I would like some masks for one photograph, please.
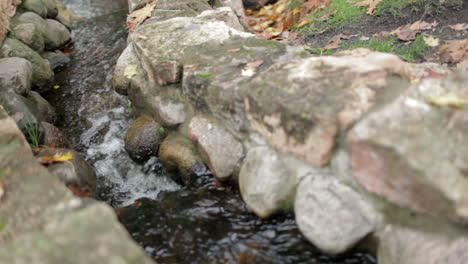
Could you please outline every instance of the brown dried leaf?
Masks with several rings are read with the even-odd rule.
[[[6,184],[2,181],[0,179],[0,199],[4,196],[6,187]]]
[[[401,40],[406,41],[410,41],[415,39],[417,34],[421,31],[430,29],[438,25],[438,24],[435,20],[433,23],[429,23],[424,21],[416,21],[415,23],[402,26],[390,32],[390,34],[395,35]]]
[[[316,19],[319,21],[324,21],[331,17],[332,16],[337,13],[338,10],[335,9],[328,13],[319,17],[319,18]]]
[[[67,185],[67,188],[76,196],[80,198],[92,197],[92,195],[89,191],[72,184],[71,185]]]
[[[448,25],[448,27],[456,31],[464,31],[468,30],[468,23],[457,23],[459,24],[452,25]]]
[[[364,1],[356,2],[354,5],[358,7],[364,7],[368,6],[368,9],[367,14],[371,15],[374,14],[377,6],[382,0],[366,0]]]
[[[437,54],[442,61],[455,64],[463,61],[464,60],[468,60],[468,39],[464,39],[462,40],[451,40],[449,41],[438,49]]]
[[[151,17],[152,12],[156,6],[156,1],[152,1],[146,4],[146,6],[133,12],[129,14],[127,24],[130,31],[131,31],[138,25],[144,22],[147,18]]]
[[[352,38],[352,37],[356,37],[358,35],[349,35],[341,33],[331,38],[330,43],[323,48],[326,49],[337,49],[341,43],[343,41],[341,40],[346,40]]]
[[[256,69],[264,63],[264,61],[262,60],[258,60],[247,63],[246,66],[242,70],[241,75],[243,76],[250,77],[254,75],[255,75]]]

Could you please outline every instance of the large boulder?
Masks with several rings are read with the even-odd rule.
[[[159,149],[158,155],[162,163],[167,170],[175,172],[172,176],[174,180],[185,185],[188,185],[193,182],[193,177],[195,177],[198,170],[204,166],[195,144],[188,138],[178,133],[174,132],[164,139]]]
[[[213,174],[220,180],[226,180],[233,174],[235,169],[238,165],[243,155],[243,145],[236,139],[218,122],[204,115],[197,115],[190,120],[189,126],[189,135],[196,143],[203,159],[210,169]]]
[[[197,18],[206,19],[211,19],[225,22],[227,25],[239,31],[245,31],[245,30],[236,14],[234,12],[230,7],[221,7],[216,9],[203,11],[200,15],[197,16]]]
[[[377,228],[379,223],[379,216],[369,202],[357,192],[350,187],[342,183],[334,177],[334,175],[321,173],[323,174],[311,174],[304,178],[299,185],[295,202],[295,214],[298,227],[307,239],[320,249],[328,253],[336,254],[345,252]]]
[[[134,45],[135,51],[137,55],[140,59],[143,67],[147,72],[149,79],[154,81],[160,85],[165,85],[173,83],[179,83],[181,76],[181,57],[185,49],[191,46],[214,41],[220,43],[234,36],[239,36],[252,37],[252,35],[247,33],[238,31],[227,26],[224,22],[185,17],[178,17],[162,21],[150,19],[136,29],[130,37]],[[171,39],[170,43],[166,39]]]
[[[268,146],[251,147],[244,160],[239,175],[239,184],[242,197],[250,209],[251,209],[260,217],[266,218],[279,211],[289,211],[293,206],[296,193],[296,188],[302,177],[303,177],[315,169],[298,160],[282,154]]]
[[[54,19],[57,17],[58,13],[58,5],[56,0],[41,0],[44,6],[46,7],[47,11],[47,17],[53,19]]]
[[[47,41],[45,42],[45,46],[47,50],[55,50],[61,47],[68,42],[71,38],[71,34],[69,30],[64,25],[57,21],[52,19],[46,19],[46,21],[48,29],[45,33],[45,36]]]
[[[23,0],[20,6],[22,9],[33,12],[41,16],[42,17],[46,18],[48,13],[47,7],[44,5],[42,0]]]
[[[31,62],[33,71],[32,76],[32,84],[36,86],[41,87],[40,91],[46,91],[52,80],[54,75],[52,70],[48,61],[44,59],[36,52],[21,42],[15,39],[7,38],[4,43],[0,50],[0,55],[4,57],[18,57],[23,58]]]
[[[378,251],[378,264],[432,264],[447,263],[454,264],[465,264],[468,259],[468,232],[459,230],[445,231],[445,234],[440,232],[434,232],[434,229],[439,229],[438,226],[430,226],[431,230],[424,231],[406,227],[394,225],[390,225],[385,228],[381,235]]]
[[[340,130],[346,130],[372,108],[380,97],[391,97],[391,94],[403,89],[409,85],[405,78],[408,65],[395,55],[373,52],[362,49],[346,55],[314,57],[288,62],[278,63],[259,75],[246,85],[245,107],[251,128],[267,138],[269,143],[284,152],[289,153],[317,167],[324,167],[329,163],[336,145],[336,140]]]
[[[34,13],[32,11],[16,15],[13,20],[15,26],[23,24],[34,24],[37,30],[43,37],[46,50],[55,50],[63,46],[70,39],[71,35],[69,30],[64,25],[57,21],[52,19],[45,19]]]
[[[468,222],[468,149],[464,146],[468,145],[468,111],[456,103],[466,101],[468,76],[466,72],[451,75],[441,79],[425,79],[382,108],[368,115],[349,132],[347,141],[351,148],[353,173],[355,177],[366,190],[380,196],[401,207],[407,208],[415,212],[449,219],[459,222]]]
[[[34,50],[38,52],[42,52],[44,50],[45,46],[44,38],[42,34],[38,29],[36,25],[32,23],[25,23],[17,25],[13,28],[12,33],[15,38],[21,41],[28,46]]]
[[[125,139],[125,148],[132,159],[139,162],[143,162],[147,160],[152,156],[156,156],[158,152],[159,147],[164,137],[164,128],[153,119],[147,115],[143,115],[138,117],[128,130]]]
[[[31,87],[32,71],[32,65],[28,60],[21,58],[15,57],[10,58],[6,58],[0,59],[0,90],[13,90],[19,94],[24,94],[28,92]]]

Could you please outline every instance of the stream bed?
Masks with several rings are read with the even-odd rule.
[[[111,86],[113,69],[116,61],[126,45],[127,32],[125,21],[127,12],[125,0],[64,0],[65,4],[73,11],[86,19],[73,25],[73,45],[70,49],[72,61],[55,75],[56,88],[46,98],[56,107],[59,117],[57,125],[69,139],[72,147],[81,153],[96,170],[98,181],[97,198],[115,207],[121,221],[135,240],[159,263],[305,263],[328,264],[376,264],[374,256],[360,252],[351,252],[345,255],[333,256],[321,253],[302,236],[297,228],[292,213],[286,213],[267,220],[260,219],[251,212],[243,202],[235,183],[220,184],[215,182],[209,171],[201,172],[195,184],[183,188],[170,180],[156,156],[144,164],[136,164],[129,158],[124,148],[124,137],[129,126],[135,118],[129,109],[129,99],[114,92]]]

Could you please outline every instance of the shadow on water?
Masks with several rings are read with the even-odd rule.
[[[124,149],[123,136],[134,118],[129,111],[127,98],[116,94],[111,87],[113,68],[118,57],[125,47],[127,35],[125,24],[126,10],[115,10],[124,7],[126,1],[68,0],[64,1],[72,10],[89,19],[75,24],[73,30],[74,42],[70,64],[57,74],[55,84],[59,86],[46,97],[56,108],[60,116],[58,125],[68,137],[73,147],[81,152],[96,170],[98,178],[98,198],[116,207],[128,206],[119,210],[119,218],[136,241],[159,263],[305,263],[328,264],[369,264],[376,263],[372,255],[356,252],[338,256],[323,254],[305,240],[298,230],[292,214],[283,214],[267,220],[256,217],[243,203],[235,184],[219,185],[209,173],[198,178],[198,182],[193,186],[181,188],[169,179],[157,158],[152,159],[143,165],[136,164],[129,158]]]

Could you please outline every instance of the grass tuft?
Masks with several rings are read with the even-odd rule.
[[[36,123],[32,123],[29,121],[27,121],[24,126],[26,130],[27,134],[27,137],[30,142],[31,146],[34,148],[38,148],[39,146],[39,142],[41,134],[41,132],[38,124]]]

